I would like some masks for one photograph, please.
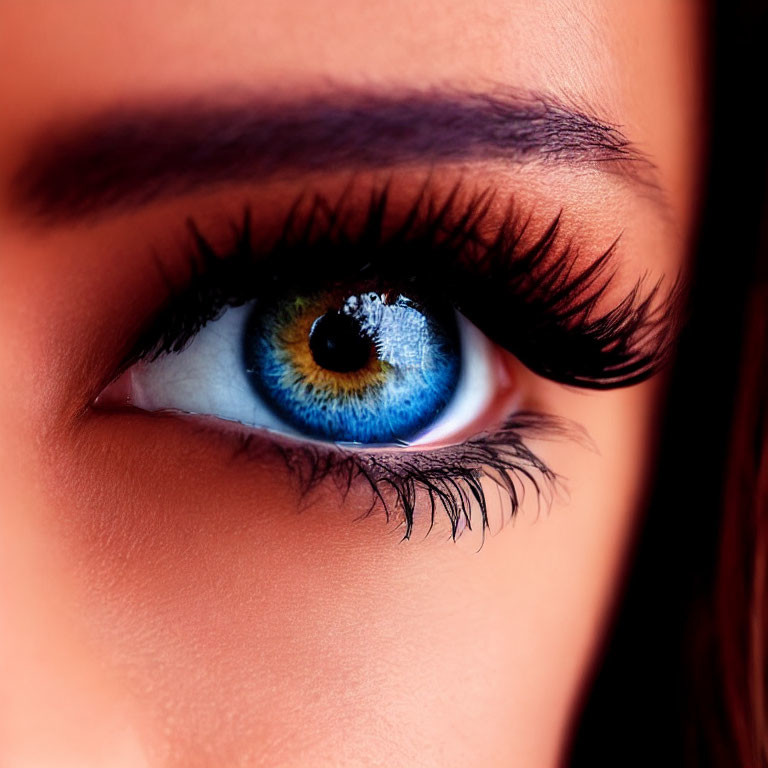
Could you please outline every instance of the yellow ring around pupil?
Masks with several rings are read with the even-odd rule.
[[[276,334],[279,346],[278,354],[286,364],[286,376],[294,387],[298,383],[340,399],[370,394],[370,390],[384,386],[389,380],[393,366],[378,358],[373,344],[371,344],[371,353],[366,364],[355,371],[345,372],[332,371],[321,367],[315,360],[310,347],[310,332],[316,319],[325,313],[339,310],[339,300],[335,297],[327,295],[316,299],[297,298],[285,311],[284,316],[280,318],[279,329]]]

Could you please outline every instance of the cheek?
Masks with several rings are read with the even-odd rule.
[[[494,509],[493,533],[481,546],[471,535],[452,544],[440,527],[427,538],[401,542],[401,531],[378,512],[355,521],[367,504],[353,493],[342,507],[334,491],[304,499],[279,464],[244,469],[175,420],[91,415],[52,446],[27,458],[19,486],[39,489],[39,498],[18,501],[38,541],[48,541],[50,552],[29,551],[38,578],[28,582],[27,597],[58,631],[37,640],[51,680],[71,680],[69,711],[79,711],[103,733],[128,732],[154,764],[189,765],[204,744],[215,763],[234,763],[247,754],[260,764],[354,764],[362,755],[371,761],[441,766],[508,765],[526,759],[542,765],[554,760],[609,600],[644,479],[654,390],[647,385],[601,396],[571,395],[551,404],[586,426],[596,444],[591,451],[567,442],[547,446],[547,458],[567,480],[568,491],[538,511],[532,498],[515,521],[500,530],[501,509]],[[32,626],[18,626],[22,638]]]

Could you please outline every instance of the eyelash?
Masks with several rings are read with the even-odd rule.
[[[565,419],[534,412],[519,412],[511,416],[496,431],[482,434],[463,443],[422,452],[372,452],[354,451],[331,445],[321,447],[316,444],[269,438],[269,443],[259,434],[242,434],[235,456],[260,461],[268,450],[279,457],[297,482],[302,495],[308,495],[328,479],[344,497],[359,481],[371,491],[372,502],[363,516],[371,513],[379,502],[389,521],[398,511],[402,516],[405,540],[412,536],[419,491],[426,496],[430,517],[429,531],[433,529],[437,507],[441,505],[450,520],[451,536],[455,540],[464,527],[471,530],[471,512],[474,501],[479,512],[482,532],[490,528],[487,499],[481,481],[488,478],[510,499],[510,518],[517,513],[527,486],[532,488],[538,498],[553,496],[562,479],[525,445],[526,438],[571,439],[588,446],[589,440],[581,428]]]
[[[595,308],[614,278],[610,268],[616,241],[584,270],[575,271],[576,254],[570,241],[562,244],[560,215],[528,246],[530,218],[522,218],[510,203],[500,227],[489,228],[494,195],[489,189],[474,193],[462,204],[461,182],[440,202],[423,187],[403,216],[393,224],[388,185],[372,191],[360,225],[353,225],[354,209],[345,193],[334,205],[322,196],[296,198],[275,238],[255,240],[249,208],[232,226],[233,246],[219,254],[190,219],[188,223],[194,246],[190,251],[190,275],[180,289],[168,279],[170,298],[136,343],[121,370],[138,361],[181,352],[205,324],[217,318],[226,308],[243,304],[273,291],[370,277],[421,286],[451,297],[455,306],[492,339],[517,356],[528,368],[556,382],[600,390],[633,384],[653,374],[669,357],[671,343],[664,334],[664,320],[680,300],[682,288],[677,282],[661,302],[659,282],[641,298],[642,278],[615,308],[595,317]],[[464,527],[470,528],[473,503],[479,509],[483,532],[489,527],[488,506],[481,479],[488,478],[510,498],[511,516],[517,513],[525,484],[532,486],[539,498],[545,489],[554,489],[559,478],[525,444],[528,437],[579,437],[578,426],[545,414],[517,412],[494,432],[484,433],[464,443],[428,451],[369,452],[270,438],[269,442],[307,493],[329,478],[345,493],[359,480],[372,491],[371,510],[380,502],[388,518],[397,509],[403,515],[405,540],[412,535],[417,499],[423,495],[430,510],[430,531],[438,505],[447,512],[454,540]],[[263,455],[266,440],[251,433],[242,435],[238,453],[255,458]],[[504,327],[526,331],[519,339],[505,338]]]

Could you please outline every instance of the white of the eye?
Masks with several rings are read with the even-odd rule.
[[[298,434],[279,420],[276,416],[255,394],[246,376],[242,354],[242,340],[246,322],[253,305],[228,308],[219,318],[206,324],[181,353],[164,355],[150,363],[139,363],[134,370],[131,384],[132,390],[131,401],[136,407],[151,411],[174,409],[193,414],[206,414],[252,426],[278,430],[294,434]]]
[[[131,375],[131,402],[135,407],[149,411],[173,409],[193,414],[213,416],[306,439],[298,430],[282,422],[256,394],[248,381],[243,362],[242,347],[245,325],[253,304],[227,309],[217,320],[208,322],[181,353],[164,355],[152,362],[136,364]],[[448,405],[437,421],[409,444],[416,446],[449,440],[479,417],[489,404],[494,389],[493,346],[480,330],[461,315],[457,315],[461,343],[462,371],[456,390]]]
[[[457,319],[461,343],[462,367],[460,378],[453,396],[445,409],[436,422],[409,444],[416,446],[445,441],[458,434],[479,417],[488,406],[494,390],[494,372],[492,364],[494,356],[492,343],[478,328],[462,315],[457,313]]]

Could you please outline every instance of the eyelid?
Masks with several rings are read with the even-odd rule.
[[[384,512],[387,520],[402,523],[404,541],[412,538],[420,519],[431,532],[438,510],[447,515],[454,541],[466,530],[477,530],[483,539],[492,528],[489,503],[500,493],[506,508],[497,511],[509,519],[515,518],[527,498],[534,498],[539,509],[546,508],[565,490],[565,479],[550,467],[528,444],[529,440],[549,442],[569,441],[583,448],[594,449],[583,427],[565,418],[534,411],[517,411],[494,428],[463,442],[425,450],[414,447],[399,451],[388,448],[365,450],[296,439],[285,435],[247,428],[212,417],[167,411],[155,413],[119,408],[126,417],[151,417],[158,429],[168,430],[174,423],[186,425],[183,439],[217,443],[226,453],[227,460],[246,469],[252,464],[282,467],[305,503],[310,503],[314,492],[322,489],[324,498],[329,487],[339,493],[341,505],[351,492],[356,500],[356,518],[368,516],[378,509]],[[105,405],[100,411],[110,413],[112,406]],[[365,493],[370,500],[365,507]]]
[[[250,209],[231,225],[235,240],[222,250],[215,249],[194,222],[188,222],[193,241],[189,256],[191,276],[188,286],[173,295],[161,318],[165,327],[151,326],[135,346],[131,359],[183,346],[200,326],[201,307],[213,318],[224,306],[241,304],[253,298],[252,286],[300,281],[304,272],[330,280],[366,269],[400,278],[416,275],[453,299],[456,307],[498,344],[519,358],[534,372],[557,382],[586,388],[605,389],[632,385],[653,375],[670,357],[684,292],[679,280],[667,288],[662,281],[647,287],[642,276],[629,291],[612,300],[618,239],[591,261],[562,233],[562,214],[535,236],[531,220],[510,201],[500,218],[495,189],[466,190],[461,181],[442,196],[426,184],[409,200],[392,202],[388,185],[372,188],[365,208],[360,211],[360,195],[344,194],[333,203],[319,194],[296,197],[276,235],[266,238],[252,227]],[[176,324],[176,338],[169,339],[168,323]]]

